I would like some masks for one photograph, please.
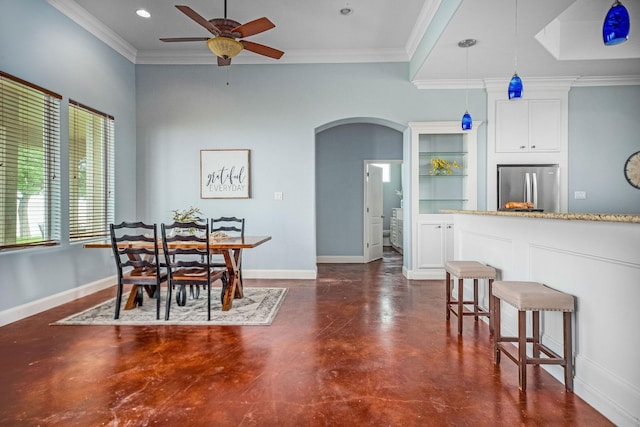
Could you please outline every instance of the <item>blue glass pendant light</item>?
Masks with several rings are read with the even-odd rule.
[[[509,83],[508,91],[508,95],[509,99],[516,99],[522,97],[523,86],[521,78],[518,75],[516,70]],[[518,28],[518,18],[517,14],[518,8],[518,4],[517,0],[515,0],[515,54],[514,52],[515,62],[514,67],[517,71],[517,50]]]
[[[615,1],[609,10],[605,18],[603,26],[603,40],[605,45],[609,46],[619,44],[628,40],[628,36],[630,27],[630,18],[627,10],[619,1]]]
[[[523,97],[522,96],[523,87],[521,78],[515,72],[509,83],[508,92],[509,99],[519,98]]]
[[[469,111],[466,111],[462,118],[461,125],[462,123],[462,130],[471,130],[472,128],[472,118],[468,112]]]
[[[471,130],[473,124],[471,115],[468,112],[468,61],[468,49],[476,44],[476,39],[466,39],[459,42],[458,46],[466,49],[466,102],[466,109],[461,121],[462,130]]]

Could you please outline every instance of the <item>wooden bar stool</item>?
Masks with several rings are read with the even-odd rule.
[[[479,316],[485,316],[489,317],[489,323],[490,333],[493,334],[493,323],[491,319],[491,298],[489,298],[489,311],[480,308],[478,302],[478,283],[479,279],[488,279],[489,296],[491,296],[492,283],[496,276],[496,270],[492,267],[480,263],[475,261],[447,261],[445,264],[446,278],[446,319],[449,320],[451,312],[458,317],[458,334],[462,334],[463,321],[463,317],[473,315],[477,322]],[[463,287],[464,279],[474,279],[473,296],[473,300],[465,301],[463,297]],[[452,285],[451,276],[458,277],[458,295],[457,300],[452,300]],[[473,304],[473,311],[465,311],[465,304]]]
[[[572,330],[571,321],[571,313],[575,310],[574,296],[558,291],[536,282],[512,281],[497,281],[493,283],[492,296],[492,303],[495,332],[494,337],[494,364],[500,364],[501,351],[519,366],[519,390],[526,391],[526,364],[538,365],[543,364],[552,364],[564,366],[564,373],[565,387],[568,392],[573,390]],[[559,355],[540,342],[540,311],[563,311],[563,317],[564,343],[563,356]],[[508,337],[502,336],[500,322],[500,301],[504,301],[518,310],[518,337]],[[532,311],[532,336],[527,338],[526,329],[526,311]],[[504,343],[518,343],[517,355],[513,354]],[[527,342],[533,344],[532,357],[527,357]],[[541,357],[541,352],[548,357]]]

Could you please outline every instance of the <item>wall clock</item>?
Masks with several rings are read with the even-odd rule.
[[[640,151],[634,153],[627,159],[625,164],[624,169],[625,176],[630,185],[636,188],[640,189]]]

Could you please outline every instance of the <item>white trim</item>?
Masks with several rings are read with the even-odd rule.
[[[50,5],[57,9],[63,14],[79,25],[134,64],[136,63],[136,56],[137,52],[136,48],[129,43],[83,8],[74,1],[70,0],[46,0]]]
[[[572,87],[604,86],[612,86],[635,85],[640,85],[640,76],[609,76],[605,77],[594,76],[590,77],[584,77],[580,78],[572,84]]]
[[[243,278],[250,279],[292,279],[313,280],[317,278],[317,267],[316,269],[306,270],[247,270],[243,269],[242,272]]]
[[[570,77],[527,77],[525,81],[527,89],[548,89],[567,85],[571,87],[612,86],[640,85],[640,76],[635,76],[586,76],[580,77],[576,76]],[[412,83],[419,89],[466,89],[466,81],[461,79],[432,79],[430,80],[413,80]],[[487,91],[494,90],[505,92],[510,76],[506,76],[503,78],[495,78],[475,79],[469,80],[469,89],[486,89]]]
[[[431,269],[417,270],[413,270],[403,271],[403,275],[404,273],[408,280],[444,280],[446,273],[444,269]]]
[[[408,38],[405,48],[411,58],[412,58],[425,35],[443,0],[434,0],[432,1],[426,1],[419,14],[416,22]]]
[[[364,256],[316,256],[316,262],[320,264],[321,263],[355,263],[360,264],[364,263]]]
[[[262,56],[248,53],[243,53],[233,58],[232,64],[284,64],[323,63],[370,63],[393,62],[409,62],[409,55],[402,49],[383,49],[356,49],[326,50],[322,51],[314,50],[288,50],[282,58],[277,60]],[[141,50],[137,52],[136,64],[216,64],[216,58],[204,47],[200,50],[163,51],[159,50]]]
[[[467,89],[467,79],[430,79],[428,80],[412,80],[412,83],[419,89]],[[470,79],[468,82],[468,89],[485,89],[485,83],[483,79]]]
[[[2,311],[0,311],[0,327],[56,307],[61,305],[92,294],[115,285],[117,281],[116,275],[105,278],[34,301]],[[243,270],[243,277],[249,279],[308,279],[312,280],[317,278],[317,269],[311,270]]]
[[[117,276],[111,276],[88,284],[64,291],[60,293],[48,296],[39,300],[34,301],[18,306],[0,312],[0,327],[8,324],[45,311],[74,300],[94,293],[101,290],[114,286],[117,281]]]

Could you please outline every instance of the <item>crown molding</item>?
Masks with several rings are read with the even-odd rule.
[[[523,79],[527,89],[546,90],[566,90],[572,87],[618,86],[631,86],[640,85],[640,75],[638,76],[594,76],[572,77],[539,77]],[[432,80],[415,80],[411,82],[419,89],[466,89],[466,81],[461,79],[434,79]],[[504,91],[509,82],[509,78],[489,78],[485,79],[477,79],[469,80],[469,89],[485,89],[489,92],[494,91]]]
[[[443,0],[434,0],[432,1],[426,1],[418,17],[417,21],[410,34],[406,46],[406,50],[410,59],[414,55],[428,28],[436,14]]]
[[[75,2],[70,0],[47,0],[48,3],[70,19],[79,25],[109,46],[128,60],[135,64],[137,51],[134,47],[108,27]]]
[[[232,59],[232,64],[278,64],[349,63],[409,62],[408,54],[403,49],[373,49],[369,50],[335,50],[331,51],[301,50],[287,51],[279,61],[266,57],[249,53],[242,53]],[[136,58],[136,64],[166,64],[170,65],[191,64],[216,64],[216,57],[207,50],[182,50],[162,51],[156,50],[138,51]]]
[[[485,84],[483,79],[468,79],[468,83],[466,79],[433,79],[431,80],[413,80],[412,83],[419,89],[485,89]]]
[[[568,91],[578,77],[572,76],[564,76],[560,77],[523,77],[523,85],[526,90],[551,90]],[[504,78],[488,78],[484,79],[487,92],[505,92],[509,84],[510,78],[509,76]]]
[[[572,86],[575,87],[604,86],[619,86],[640,85],[640,75],[635,76],[609,76],[605,77],[593,76],[582,77],[577,79]]]

